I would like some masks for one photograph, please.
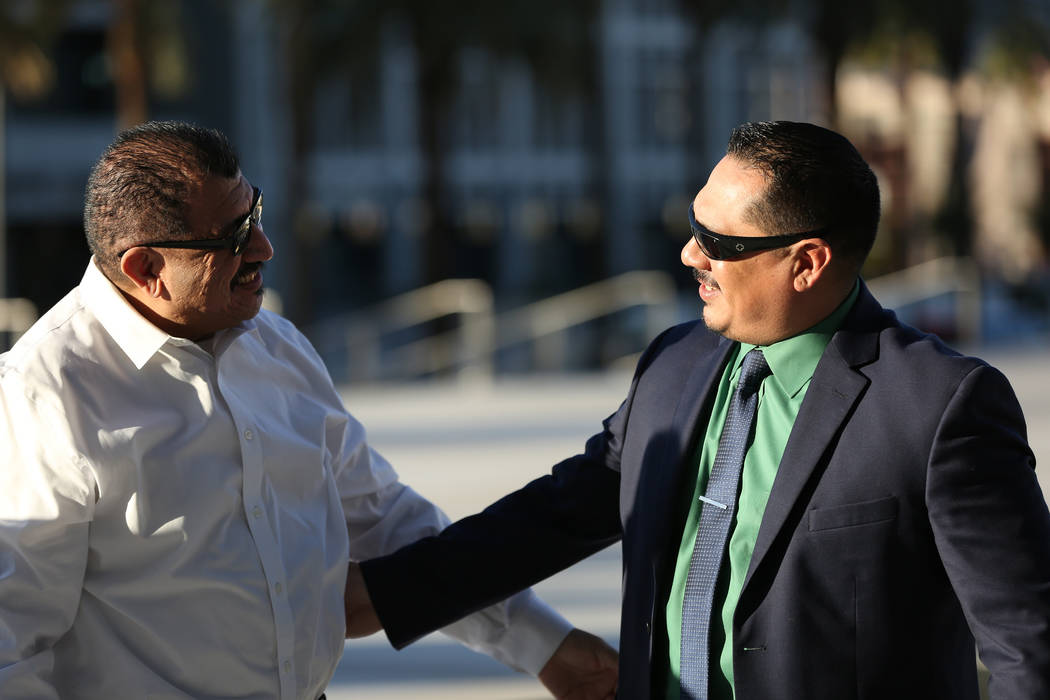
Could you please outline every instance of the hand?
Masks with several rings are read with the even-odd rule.
[[[557,700],[614,700],[617,686],[618,670],[618,653],[600,638],[578,629],[573,629],[557,649],[554,654],[539,673],[539,679]]]
[[[360,565],[355,562],[349,562],[346,585],[344,591],[344,607],[346,623],[346,638],[357,638],[370,635],[383,628],[373,607],[361,570]]]

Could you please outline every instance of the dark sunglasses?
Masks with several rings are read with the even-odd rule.
[[[175,240],[151,242],[146,242],[133,247],[177,248],[184,249],[223,249],[228,248],[234,256],[239,255],[247,245],[251,237],[252,225],[260,225],[263,206],[263,193],[258,187],[253,187],[253,197],[249,214],[238,225],[236,229],[231,235],[219,238],[188,240]],[[131,247],[119,253],[118,258],[122,257]]]
[[[689,204],[689,223],[693,236],[704,255],[713,260],[728,260],[751,252],[785,247],[803,239],[819,237],[826,232],[825,228],[798,233],[768,236],[744,237],[718,234],[709,230],[696,220],[693,210],[693,203]]]

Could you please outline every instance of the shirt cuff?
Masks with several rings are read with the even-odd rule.
[[[574,626],[541,600],[529,589],[513,596],[502,602],[479,611],[440,630],[474,650],[489,655],[514,669],[537,676]]]
[[[530,599],[522,611],[520,619],[514,619],[506,635],[504,647],[508,655],[514,662],[508,664],[534,676],[538,675],[562,642],[573,628],[572,624],[556,611],[530,591],[528,593]]]

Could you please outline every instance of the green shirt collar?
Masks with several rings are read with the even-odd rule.
[[[797,335],[761,348],[774,377],[787,396],[793,397],[803,388],[812,376],[818,362],[831,338],[840,326],[859,295],[860,286],[858,281],[848,296],[829,316],[809,329]],[[735,361],[738,366],[744,357],[752,348],[759,347],[742,342]]]

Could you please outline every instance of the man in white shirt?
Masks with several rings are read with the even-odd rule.
[[[399,481],[391,466],[366,443],[364,429],[345,409],[319,356],[290,322],[261,309],[262,265],[274,252],[261,226],[262,193],[241,174],[235,154],[219,132],[176,123],[150,123],[122,133],[100,158],[88,181],[84,224],[93,256],[81,283],[36,323],[0,361],[0,697],[6,700],[60,698],[253,699],[314,700],[321,696],[343,650],[346,562],[382,555],[448,524],[441,511]],[[616,654],[591,634],[581,633],[527,591],[445,629],[469,646],[535,674],[559,697],[612,698]]]

